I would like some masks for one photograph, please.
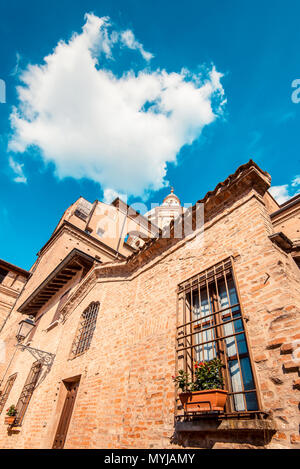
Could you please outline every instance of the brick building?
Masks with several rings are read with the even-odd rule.
[[[6,358],[0,365],[1,386],[0,407],[0,447],[5,448],[250,448],[300,448],[299,423],[300,311],[300,195],[279,206],[268,192],[271,178],[251,160],[211,191],[192,208],[171,222],[167,238],[162,229],[117,198],[110,206],[97,201],[92,204],[81,198],[66,211],[49,240],[40,251],[24,289],[6,320],[0,338],[5,345]],[[171,376],[182,368],[192,373],[193,360],[208,360],[216,356],[223,360],[228,395],[224,412],[184,413]],[[12,404],[16,405],[18,413],[13,427],[4,426],[5,409]],[[30,316],[34,318],[34,326],[23,340],[18,324]],[[196,223],[198,206],[202,208],[203,224]],[[182,228],[185,236],[174,236]],[[185,223],[192,229],[185,230]]]

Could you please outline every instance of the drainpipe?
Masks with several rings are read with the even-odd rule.
[[[116,249],[117,253],[116,255],[116,259],[118,259],[119,253],[120,242],[121,242],[123,231],[124,231],[125,223],[127,219],[127,215],[125,214],[124,213],[124,218],[122,227],[119,237],[118,244]]]
[[[98,203],[98,200],[96,199],[93,204],[93,206],[91,210],[86,223],[85,229],[86,231],[93,215],[95,210]]]

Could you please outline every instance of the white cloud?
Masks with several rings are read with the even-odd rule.
[[[126,202],[127,197],[126,194],[121,194],[118,192],[110,188],[108,188],[104,190],[103,202],[107,204],[109,204],[118,197],[125,202]]]
[[[296,176],[292,181],[290,184],[287,184],[279,186],[273,186],[268,190],[271,194],[279,204],[282,204],[291,198],[299,193],[300,193],[300,189],[298,190],[293,189],[299,186],[300,186],[300,176]]]
[[[279,204],[281,204],[285,202],[290,198],[289,191],[289,185],[287,184],[288,185],[276,186],[272,186],[269,190],[269,191],[271,194]]]
[[[293,188],[294,187],[300,186],[300,175],[297,176],[293,179],[291,184]]]
[[[92,14],[88,14],[81,34],[75,34],[68,42],[60,41],[51,55],[44,58],[45,64],[30,66],[21,74],[22,86],[17,87],[19,103],[10,116],[13,133],[9,145],[11,151],[22,153],[32,145],[38,146],[45,162],[54,162],[58,178],[69,176],[79,179],[85,177],[100,183],[104,191],[111,190],[141,197],[150,190],[157,190],[168,183],[165,179],[167,163],[176,163],[176,157],[183,145],[190,144],[200,136],[203,128],[216,120],[226,101],[223,88],[220,82],[222,75],[213,68],[205,73],[194,75],[185,69],[179,73],[145,69],[137,72],[130,70],[117,77],[108,67],[108,60],[113,57],[113,49],[118,46],[137,49],[147,61],[150,57],[131,32],[110,31],[109,18],[99,18]]]
[[[22,60],[21,54],[20,56],[19,52],[16,52],[16,63],[13,69],[10,74],[10,76],[15,76],[19,73],[21,58]]]
[[[136,40],[134,35],[132,31],[130,30],[126,30],[121,33],[121,40],[125,46],[126,46],[131,49],[135,50],[139,50],[144,59],[148,61],[152,59],[154,57],[153,54],[149,53],[150,52],[145,51],[143,45]]]
[[[18,183],[27,183],[27,179],[24,174],[23,171],[23,167],[24,165],[17,162],[11,157],[9,159],[9,165],[11,169],[12,169],[16,176],[15,178],[14,176],[14,181]]]

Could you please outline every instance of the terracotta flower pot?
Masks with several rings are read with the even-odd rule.
[[[14,416],[6,416],[5,418],[5,422],[3,422],[7,425],[12,425],[14,422],[16,417]]]
[[[218,411],[223,411],[226,402],[228,391],[223,390],[219,389],[212,389],[210,390],[198,391],[181,393],[179,396],[182,404],[184,408],[185,412]]]

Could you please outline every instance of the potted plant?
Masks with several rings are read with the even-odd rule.
[[[12,405],[6,410],[5,424],[9,425],[13,425],[14,424],[17,413],[17,410],[15,406],[13,405]]]
[[[183,370],[179,370],[178,375],[172,379],[182,391],[179,396],[184,408],[185,412],[218,411],[223,411],[226,402],[228,391],[224,390],[223,379],[221,373],[221,369],[223,365],[220,359],[215,358],[213,360],[201,362],[195,362],[194,366],[195,370],[194,375],[194,380],[190,381],[189,375]]]

